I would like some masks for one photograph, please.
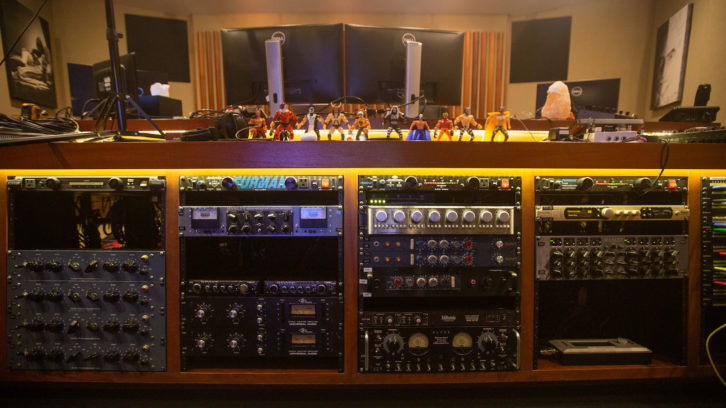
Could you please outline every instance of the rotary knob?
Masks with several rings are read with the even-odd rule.
[[[233,179],[230,177],[224,177],[222,181],[222,185],[225,189],[230,190],[234,190],[236,186]]]
[[[56,190],[61,187],[61,182],[59,178],[55,177],[50,177],[46,179],[46,187],[51,189]]]
[[[108,184],[109,187],[116,190],[120,190],[123,189],[124,185],[124,181],[120,178],[116,177],[113,177],[109,179]]]
[[[195,340],[194,344],[197,349],[202,352],[206,352],[211,345],[211,341],[212,341],[211,337],[205,333],[203,333],[195,338]]]
[[[290,190],[292,189],[296,189],[298,185],[297,180],[295,177],[287,177],[285,180],[285,184],[286,188]]]
[[[404,344],[403,338],[397,334],[388,334],[383,340],[383,347],[385,351],[389,354],[396,354],[402,351]]]
[[[614,216],[615,215],[615,211],[611,208],[608,207],[604,208],[600,211],[600,215],[604,218],[610,218]]]
[[[388,216],[386,212],[383,210],[378,210],[375,216],[377,221],[380,222],[385,222]]]
[[[438,259],[436,255],[429,255],[427,258],[427,262],[431,265],[436,265]]]
[[[491,211],[487,210],[483,210],[480,214],[480,221],[483,223],[488,223],[492,221],[493,219],[493,215]]]
[[[577,188],[582,190],[586,190],[590,189],[593,185],[594,183],[592,178],[588,177],[582,177],[584,178],[579,178],[577,181]]]
[[[489,353],[493,352],[496,348],[498,344],[498,341],[494,334],[488,332],[483,334],[478,338],[477,343],[479,348],[482,352]]]
[[[497,221],[503,223],[505,223],[509,221],[511,217],[508,211],[500,210],[502,211],[498,211],[497,216]]]
[[[428,283],[429,287],[434,287],[438,286],[439,282],[438,278],[434,277],[430,277],[432,278],[429,278]]]
[[[121,265],[123,271],[130,273],[135,273],[138,269],[138,265],[136,261],[134,260],[127,260]]]
[[[228,317],[233,320],[235,320],[238,316],[239,313],[237,309],[231,309],[228,313]]]
[[[418,183],[418,181],[416,177],[412,176],[408,176],[405,180],[405,184],[406,188],[410,188],[415,187]]]
[[[474,212],[470,210],[467,210],[463,212],[463,220],[467,223],[471,223],[475,221],[476,217]]]
[[[235,336],[234,338],[230,339],[228,343],[228,347],[231,349],[235,350],[239,348],[239,341]]]
[[[246,294],[249,292],[250,288],[248,284],[247,283],[243,283],[239,285],[239,290],[241,294]]]
[[[423,219],[423,215],[420,210],[415,210],[411,213],[410,217],[412,222],[416,223],[420,223]]]
[[[475,189],[479,188],[479,187],[481,183],[479,178],[477,177],[469,177],[467,181],[467,184],[469,188]]]
[[[638,189],[646,189],[651,187],[652,183],[652,181],[647,177],[643,177],[635,180],[634,187]]]
[[[398,223],[402,223],[406,220],[406,216],[404,212],[400,210],[396,210],[395,212],[394,210],[393,217],[394,221]]]
[[[416,285],[420,288],[424,288],[426,284],[426,279],[422,277],[420,277],[416,279]]]
[[[435,210],[431,210],[428,215],[429,221],[433,223],[438,223],[441,219],[441,215],[439,211]]]
[[[439,261],[442,265],[446,265],[448,264],[450,260],[449,256],[445,255],[441,255],[439,259]]]
[[[433,240],[428,240],[427,243],[427,247],[430,249],[434,249],[436,248],[438,244],[437,241]]]
[[[81,268],[80,263],[73,261],[69,261],[68,266],[73,272],[77,272],[77,273],[81,271]]]
[[[446,218],[447,222],[452,223],[456,222],[457,221],[459,216],[457,212],[453,210],[448,210],[446,213]]]
[[[195,317],[201,320],[205,320],[210,312],[209,308],[205,305],[200,305],[196,310],[194,314]]]

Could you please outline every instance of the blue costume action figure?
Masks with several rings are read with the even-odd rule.
[[[418,119],[413,121],[409,130],[409,132],[406,141],[431,141],[430,130],[428,124],[424,119],[422,114],[419,114]]]

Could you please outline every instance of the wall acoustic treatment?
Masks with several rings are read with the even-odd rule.
[[[567,79],[569,58],[570,41],[572,17],[567,17],[519,21],[512,22],[512,33],[510,63],[510,83],[554,81]]]
[[[126,14],[125,17],[128,52],[136,52],[137,69],[168,73],[170,81],[179,82],[190,82],[187,28],[187,22],[183,20],[169,19]]]

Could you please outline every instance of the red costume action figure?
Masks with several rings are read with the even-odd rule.
[[[258,107],[255,111],[255,117],[249,120],[250,127],[250,138],[264,138],[267,130],[267,125],[265,117],[264,118],[262,114],[262,110]]]
[[[287,141],[292,139],[293,135],[293,125],[297,122],[298,118],[292,111],[288,110],[285,103],[280,104],[280,110],[277,111],[273,119],[273,126],[270,130],[271,132],[274,128],[275,134],[275,140]]]
[[[451,120],[448,119],[448,112],[444,112],[441,119],[436,123],[434,130],[434,139],[436,136],[440,129],[440,133],[437,139],[439,142],[444,135],[448,136],[450,142],[452,139],[452,134],[451,132],[453,124]]]

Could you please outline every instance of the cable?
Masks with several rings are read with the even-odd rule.
[[[532,138],[534,142],[538,142],[538,141],[533,134],[528,128],[524,122],[515,115],[512,115],[511,117],[517,120],[525,129],[531,137]]]
[[[706,340],[706,352],[711,366],[715,373],[717,377],[724,386],[726,386],[726,382],[720,374],[715,365],[710,352],[709,344],[711,339],[716,333],[725,328],[726,328],[726,324],[723,324],[710,333]]]
[[[669,146],[669,142],[664,139],[660,141],[664,143],[663,149],[662,147],[661,152],[661,171],[651,185],[651,187],[643,191],[640,195],[644,195],[653,190],[657,184],[666,168],[668,163],[670,150]],[[665,152],[665,157],[663,156]]]
[[[0,61],[0,67],[9,56],[14,48],[38,16],[40,12],[47,2],[49,0],[44,0],[43,2],[29,22],[27,24],[21,33],[12,44],[8,49],[3,57],[2,61]]]

